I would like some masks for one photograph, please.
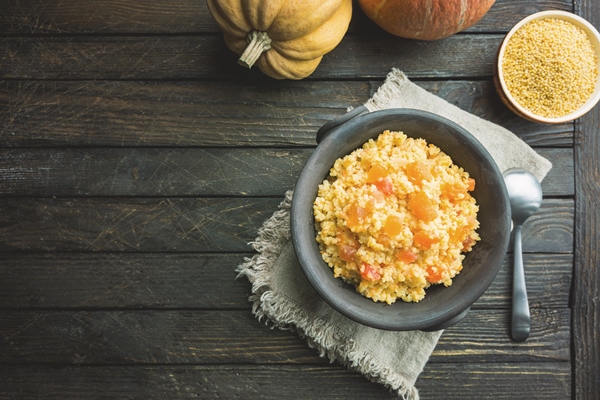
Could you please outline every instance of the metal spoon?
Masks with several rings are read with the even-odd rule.
[[[514,341],[524,341],[528,337],[530,330],[530,317],[524,273],[522,250],[522,226],[526,219],[538,210],[542,201],[542,192],[541,185],[533,175],[525,170],[513,168],[508,170],[504,173],[504,178],[510,200],[512,218],[514,229],[514,260],[513,293],[511,335]]]

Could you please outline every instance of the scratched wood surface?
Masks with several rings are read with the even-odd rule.
[[[121,0],[62,2],[43,0],[5,0],[0,3],[0,375],[0,398],[118,398],[369,399],[396,398],[384,388],[341,366],[323,359],[295,333],[270,329],[251,315],[249,282],[236,278],[235,268],[253,253],[249,243],[292,185],[315,145],[315,131],[324,123],[361,104],[377,90],[392,67],[400,68],[421,87],[472,113],[508,128],[555,165],[543,184],[545,198],[541,209],[524,228],[526,274],[532,317],[532,334],[525,343],[514,343],[509,336],[512,254],[508,254],[496,279],[462,322],[446,330],[416,384],[423,399],[596,399],[600,389],[598,323],[598,270],[599,118],[597,109],[576,123],[549,126],[530,123],[515,116],[499,101],[492,84],[494,56],[503,35],[522,17],[548,8],[575,11],[600,27],[600,6],[592,0],[498,0],[479,24],[446,40],[428,43],[395,38],[379,30],[356,8],[349,33],[309,79],[297,82],[275,81],[237,66],[203,0]]]

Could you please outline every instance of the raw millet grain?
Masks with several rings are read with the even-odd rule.
[[[541,20],[535,20],[528,23],[515,32],[506,45],[502,66],[506,86],[516,101],[523,107],[536,115],[548,118],[556,118],[569,114],[582,106],[593,93],[598,73],[597,61],[592,44],[584,31],[570,22],[558,19],[549,18]]]

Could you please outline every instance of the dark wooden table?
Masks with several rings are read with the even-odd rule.
[[[548,8],[574,11],[600,28],[600,3],[596,0],[499,0],[474,28],[438,42],[418,42],[389,36],[370,22],[356,5],[349,33],[308,80],[275,81],[236,65],[236,57],[227,50],[203,0],[109,0],[101,1],[1,0],[0,13],[0,399],[69,398],[331,399],[336,398],[378,399],[395,397],[385,389],[338,364],[329,364],[294,333],[270,329],[252,317],[249,302],[250,284],[236,277],[235,267],[253,253],[249,243],[294,182],[315,144],[315,131],[325,122],[366,101],[382,83],[390,68],[401,68],[415,83],[468,111],[506,127],[555,163],[543,186],[545,197],[541,210],[524,229],[526,273],[533,324],[530,339],[518,344],[508,336],[512,258],[509,253],[496,280],[463,322],[446,330],[417,383],[422,399],[600,399],[600,282],[598,248],[600,236],[600,107],[574,123],[552,126],[528,123],[504,108],[492,87],[494,57],[504,34],[522,17]]]

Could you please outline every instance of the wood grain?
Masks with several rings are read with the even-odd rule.
[[[100,10],[94,0],[82,0],[75,2],[48,2],[41,0],[5,0],[0,5],[0,34],[18,35],[37,34],[84,34],[145,33],[179,34],[195,32],[215,32],[219,29],[210,15],[205,1],[181,0],[174,3],[168,0],[149,0],[141,3],[133,0],[115,0],[103,1]]]
[[[600,260],[597,247],[600,242],[600,210],[598,206],[600,195],[600,109],[596,107],[582,118],[576,134],[575,159],[578,166],[575,175],[577,188],[575,223],[576,230],[575,243],[575,268],[572,292],[573,306],[574,398],[589,400],[596,399],[600,391]],[[580,15],[593,23],[596,28],[600,27],[600,6],[598,2],[589,1],[576,4],[581,8],[577,10]]]
[[[236,279],[236,267],[254,253],[207,254],[203,253],[144,253],[140,254],[106,253],[36,253],[30,254],[0,253],[0,304],[0,308],[71,309],[120,309],[169,308],[250,309],[248,298],[251,293],[251,287],[246,279]]]
[[[520,359],[529,361],[570,360],[570,322],[571,314],[569,309],[540,309],[531,307],[531,331],[526,344],[519,343],[518,348],[514,348],[517,344],[511,339],[510,331],[511,311],[472,310],[463,321],[445,330],[431,357],[431,361],[460,362],[466,357],[483,362],[491,361],[496,362],[511,361],[515,351],[519,354]],[[525,347],[530,347],[536,350],[528,353]]]
[[[254,318],[248,310],[159,310],[81,311],[0,311],[5,340],[0,343],[0,364],[168,364],[279,363],[290,364],[327,362],[293,332],[271,329]],[[516,346],[510,338],[509,330],[510,312],[506,310],[472,310],[463,321],[445,330],[431,358],[431,362],[489,362],[568,361],[570,354],[570,310],[564,309],[532,309],[532,331],[527,342]]]
[[[0,367],[0,372],[5,379],[0,395],[7,398],[24,396],[28,398],[51,397],[55,395],[63,399],[78,399],[83,392],[88,399],[122,399],[136,397],[170,399],[205,398],[258,398],[272,400],[284,398],[295,399],[341,399],[358,398],[368,400],[399,398],[382,386],[370,382],[359,374],[340,366],[306,365],[295,366],[233,365],[210,366],[199,365],[195,366],[140,366],[127,368],[111,366],[36,366]],[[428,364],[416,383],[422,400],[439,399],[440,390],[448,400],[472,400],[520,399],[563,400],[570,396],[570,369],[568,363],[493,364]],[[515,381],[521,382],[522,387],[515,388]]]
[[[523,251],[532,252],[555,252],[570,253],[574,250],[572,246],[574,229],[573,222],[573,209],[574,205],[572,200],[552,199],[545,199],[536,214],[528,219],[523,226]],[[512,249],[513,245],[512,240],[508,249]]]
[[[76,2],[46,2],[42,0],[4,0],[0,5],[0,34],[20,35],[35,34],[83,34],[146,33],[165,34],[214,33],[220,30],[211,17],[204,1],[181,0],[174,6],[173,2],[168,0],[147,0],[142,3],[132,0],[112,0],[104,1],[101,11],[97,9],[93,0],[80,0]],[[489,32],[508,31],[510,27],[529,14],[547,9],[559,9],[571,11],[572,6],[570,2],[565,0],[540,0],[532,1],[525,5],[515,0],[497,0],[485,17],[466,32]],[[356,3],[349,32],[351,34],[368,32],[378,28],[360,10]]]
[[[527,364],[489,364],[475,366],[455,364],[437,364],[431,363],[426,366],[417,383],[422,399],[439,399],[441,392],[444,399],[454,398],[459,399],[471,396],[475,399],[534,399],[538,400],[553,399],[564,399],[569,398],[571,391],[570,375],[571,371],[568,363],[540,363],[533,365],[533,369],[529,369]],[[512,383],[506,386],[496,379],[512,379]],[[427,378],[433,378],[430,385],[426,384],[431,381]]]
[[[0,144],[6,147],[89,146],[148,147],[165,146],[174,147],[197,146],[316,146],[315,133],[325,123],[342,115],[348,107],[355,107],[363,103],[375,93],[383,81],[304,81],[300,82],[278,81],[171,82],[93,81],[6,81],[0,81]],[[519,118],[503,106],[490,81],[441,80],[437,81],[415,81],[418,85],[466,111],[507,128],[529,144],[536,147],[573,146],[573,124],[551,125],[535,124]]]
[[[573,254],[547,254],[527,253],[523,254],[528,298],[531,307],[540,309],[551,308],[566,308],[569,303],[573,265]],[[513,253],[508,253],[505,258],[502,266],[493,282],[481,298],[473,305],[473,309],[511,309],[512,303]]]
[[[89,199],[0,199],[0,242],[0,251],[22,250],[27,251],[102,251],[145,252],[230,251],[250,251],[249,242],[255,238],[261,225],[277,208],[282,199],[264,198],[175,198],[126,200],[122,199],[93,198]]]
[[[281,196],[294,185],[313,149],[248,148],[170,149],[108,149],[98,148],[94,149],[30,149],[0,150],[0,192],[5,195],[24,196],[162,196]],[[545,196],[572,196],[574,192],[573,173],[573,149],[550,149],[542,148],[537,152],[553,162],[553,168],[541,185]]]
[[[256,69],[247,70],[237,64],[237,57],[227,49],[221,36],[110,36],[102,37],[92,36],[52,37],[7,37],[0,39],[0,79],[24,79],[149,80],[168,79],[175,80],[220,79],[270,81]],[[436,42],[422,42],[388,36],[372,35],[346,36],[334,50],[326,55],[310,79],[384,78],[392,68],[400,66],[410,77],[417,78],[488,78],[493,75],[495,55],[504,35],[499,34],[456,35]],[[465,52],[479,55],[475,58],[464,57]]]
[[[498,0],[480,22],[466,31],[437,42],[412,41],[386,34],[360,12],[357,1],[349,33],[310,78],[299,82],[273,81],[258,71],[237,66],[203,0],[116,0],[94,1],[5,0],[0,2],[0,319],[0,398],[112,399],[139,398],[381,399],[398,397],[338,363],[330,364],[294,332],[271,329],[253,317],[248,299],[251,288],[247,279],[236,279],[235,267],[254,254],[250,244],[262,224],[275,210],[315,146],[316,129],[373,96],[392,67],[399,67],[418,85],[466,111],[506,127],[555,164],[543,184],[545,197],[542,209],[528,221],[524,231],[525,265],[533,327],[527,342],[513,343],[508,332],[513,255],[509,253],[493,283],[462,322],[446,330],[417,382],[422,399],[596,399],[600,389],[598,273],[599,115],[597,108],[575,124],[537,125],[517,117],[501,103],[492,85],[496,52],[505,33],[522,17],[549,8],[576,12],[600,27],[600,5],[594,0]]]
[[[248,298],[251,292],[250,284],[246,278],[236,279],[235,268],[254,253],[235,253],[215,254],[193,253],[0,253],[0,309],[188,309],[192,308],[215,309],[250,309]],[[524,258],[529,302],[533,308],[542,309],[568,308],[574,257],[570,254],[525,253]],[[478,301],[473,305],[473,309],[511,309],[512,268],[512,254],[508,254],[493,283]]]
[[[195,196],[280,196],[293,187],[312,149],[166,149],[162,150],[146,149],[93,149],[69,149],[65,150],[30,151],[16,150],[4,154],[0,151],[0,181],[3,174],[8,178],[3,193],[34,196]]]
[[[248,243],[256,238],[258,230],[277,208],[282,198],[150,198],[128,199],[113,198],[53,199],[16,199],[10,198],[0,199],[0,251],[112,251],[135,252],[250,252]],[[523,233],[523,248],[525,252],[572,253],[573,233],[573,200],[549,199],[544,201],[540,210],[525,223]]]

